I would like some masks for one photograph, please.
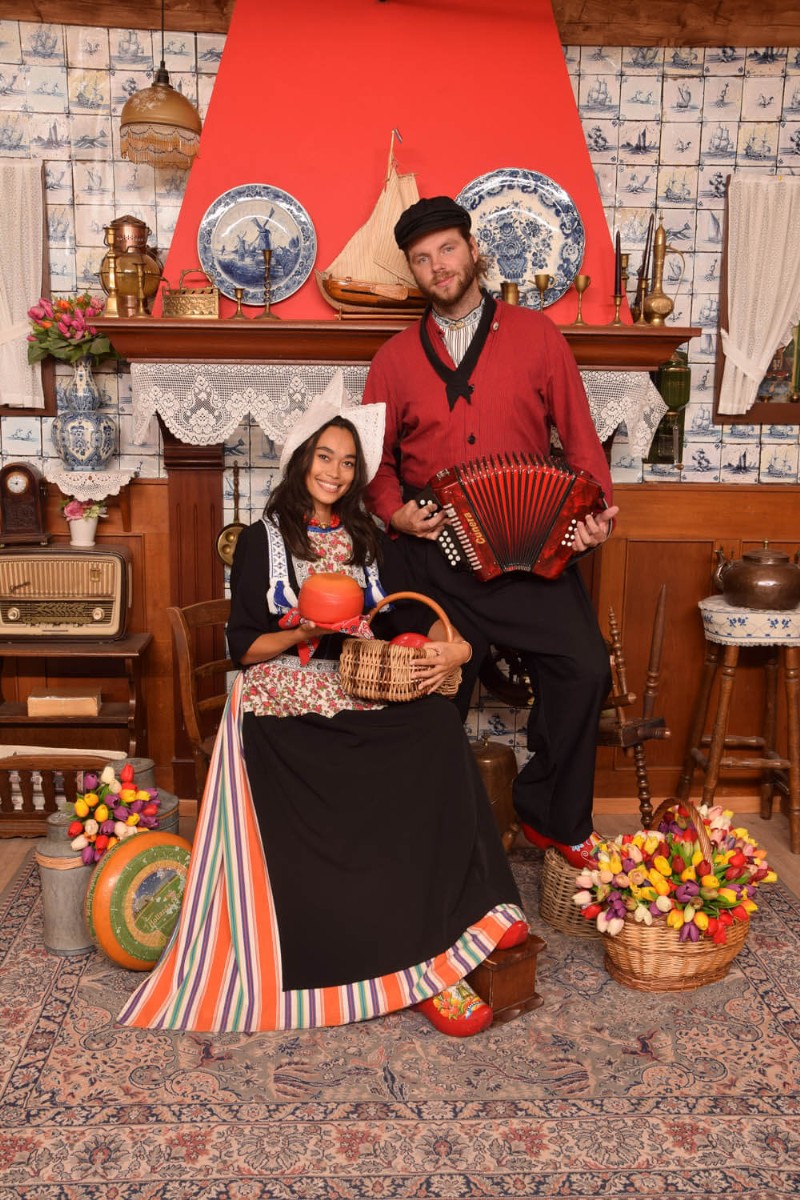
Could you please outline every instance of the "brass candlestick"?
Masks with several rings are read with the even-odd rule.
[[[627,288],[629,276],[629,270],[628,272],[630,254],[626,252],[621,254],[621,283],[622,281],[621,292],[623,297],[627,296]]]
[[[114,244],[114,229],[109,225],[104,228],[104,240],[108,248],[106,256],[106,264],[108,295],[104,307],[103,316],[111,318],[119,318],[119,312],[117,294],[116,265],[116,252]]]
[[[246,319],[243,310],[242,305],[244,293],[244,288],[240,287],[234,287],[234,295],[236,303],[236,309],[231,319]]]
[[[620,309],[623,298],[621,294],[615,294],[613,298],[614,299],[615,309],[614,316],[610,324],[613,326],[620,326],[622,323],[620,315]]]
[[[137,307],[135,317],[144,317],[148,316],[145,300],[145,266],[140,256],[135,265],[137,284]]]
[[[642,311],[645,320],[650,324],[658,326],[663,325],[673,309],[674,303],[672,299],[665,294],[663,287],[663,278],[664,262],[667,250],[666,232],[663,225],[663,219],[660,219],[653,240],[653,268],[652,285],[643,298]]]
[[[265,305],[264,310],[258,319],[277,319],[270,309],[271,297],[271,283],[270,272],[272,252],[270,248],[262,250],[264,261],[264,285]]]
[[[584,293],[590,285],[591,281],[590,276],[583,274],[577,274],[574,279],[574,284],[578,297],[577,314],[573,324],[577,326],[585,324],[582,314],[582,298]]]
[[[551,274],[541,272],[534,275],[534,283],[539,293],[540,301],[540,310],[544,310],[544,298],[547,290],[555,281]]]

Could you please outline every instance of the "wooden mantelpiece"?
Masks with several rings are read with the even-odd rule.
[[[144,318],[102,319],[95,323],[123,357],[133,362],[369,362],[386,340],[405,327],[405,321],[280,321],[217,319]],[[668,360],[677,347],[700,333],[699,328],[671,326],[570,326],[560,327],[582,369],[652,371]]]

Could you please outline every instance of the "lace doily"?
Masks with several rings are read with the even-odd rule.
[[[44,466],[44,476],[50,482],[56,484],[64,495],[83,501],[90,500],[101,501],[112,495],[117,495],[138,473],[139,467],[134,469],[99,472],[71,471],[46,459]]]
[[[592,418],[601,441],[606,441],[622,423],[626,425],[631,450],[635,455],[644,458],[648,452],[659,423],[668,409],[657,389],[646,372],[587,371],[581,374],[587,394]]]
[[[752,609],[730,606],[721,595],[707,598],[699,602],[706,639],[714,643],[725,644],[767,646],[800,643],[800,609],[786,610],[774,610]]]
[[[353,397],[362,396],[369,364],[222,364],[132,363],[131,368],[133,425],[132,434],[134,443],[145,441],[151,419],[158,414],[176,438],[187,444],[204,445],[224,442],[249,415],[269,437],[282,446],[298,414],[327,387],[338,370],[343,370],[345,390]],[[646,372],[608,372],[588,371],[582,373],[593,420],[602,442],[624,421],[633,452],[645,456],[659,422],[667,408]]]

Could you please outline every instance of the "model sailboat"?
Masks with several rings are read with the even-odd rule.
[[[415,176],[411,173],[400,174],[393,153],[394,139],[393,134],[385,182],[372,212],[366,223],[353,235],[325,272],[316,272],[316,278],[325,299],[343,315],[357,316],[400,315],[418,315],[424,308],[426,301],[415,285],[404,254],[396,246],[393,232],[395,224],[404,210],[419,199]]]

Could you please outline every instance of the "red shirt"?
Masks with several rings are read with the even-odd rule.
[[[391,339],[377,353],[369,370],[363,403],[386,402],[386,427],[382,463],[366,494],[368,505],[386,524],[403,503],[400,482],[420,490],[438,470],[472,459],[508,451],[549,455],[551,427],[556,426],[568,463],[587,472],[601,484],[610,505],[612,490],[610,472],[594,426],[578,368],[568,344],[549,318],[538,312],[498,301],[488,338],[470,380],[473,390],[469,404],[460,396],[451,412],[446,398],[445,385],[424,354],[417,322]],[[454,366],[447,352],[441,327],[429,316],[428,328],[433,346],[448,366]],[[400,474],[397,468],[396,449],[399,453]]]

